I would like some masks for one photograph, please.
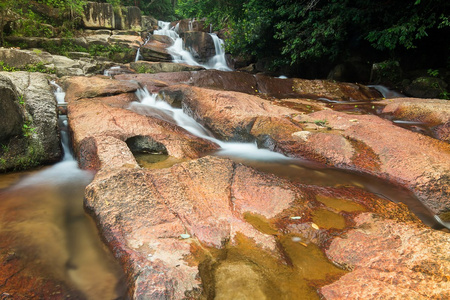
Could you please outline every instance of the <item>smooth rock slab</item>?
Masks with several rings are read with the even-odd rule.
[[[450,299],[450,255],[448,248],[450,241],[450,234],[425,228],[412,224],[398,223],[391,220],[382,220],[371,214],[361,214],[355,219],[356,223],[355,228],[347,232],[345,236],[334,239],[326,253],[329,258],[338,264],[353,270],[332,284],[321,288],[320,293],[327,299]]]
[[[129,294],[138,299],[182,299],[192,296],[197,299],[207,289],[215,289],[207,279],[217,275],[216,297],[221,298],[225,292],[221,287],[231,284],[226,275],[242,276],[241,269],[250,283],[263,297],[264,273],[256,272],[259,266],[254,263],[248,269],[249,263],[229,262],[220,264],[216,271],[211,269],[205,273],[204,264],[192,258],[194,249],[202,249],[206,252],[232,245],[244,236],[254,241],[260,251],[265,251],[279,263],[289,259],[280,249],[279,238],[285,234],[294,233],[307,249],[311,249],[313,243],[325,250],[331,261],[343,266],[362,265],[355,257],[364,262],[371,262],[374,257],[385,261],[393,279],[400,282],[416,280],[416,275],[431,275],[427,282],[431,288],[439,287],[434,294],[441,292],[445,295],[443,276],[449,266],[448,254],[443,246],[449,243],[445,233],[426,229],[404,206],[395,204],[360,190],[352,188],[321,188],[296,184],[272,175],[265,174],[227,159],[207,156],[200,159],[176,165],[168,169],[152,170],[122,167],[114,170],[101,169],[86,191],[85,206],[96,220],[106,242],[121,263],[127,276]],[[345,221],[344,230],[325,226],[326,220],[315,220],[316,212],[324,210]],[[394,293],[400,296],[415,295],[416,286],[393,285],[392,290],[382,290],[378,295],[382,298]],[[321,290],[327,299],[343,290],[352,289],[353,282],[343,281],[343,284],[325,286]],[[270,220],[265,227],[251,225],[246,217],[249,212]],[[400,248],[399,235],[408,232],[412,246]],[[343,199],[349,207],[335,206],[325,200]],[[414,272],[404,273],[404,262],[412,261],[411,267]],[[373,268],[374,276],[383,276],[385,270]],[[374,226],[370,226],[367,215],[377,219]],[[426,265],[423,259],[415,259],[422,256],[429,258]],[[414,267],[414,263],[427,269],[422,270]],[[376,215],[361,212],[366,211],[377,211]],[[418,253],[414,252],[414,245],[418,245]],[[339,280],[354,274],[350,272]],[[441,266],[441,268],[428,268],[428,266]],[[307,278],[315,278],[316,274],[311,274]],[[316,287],[324,283],[311,283]],[[355,276],[360,274],[355,266]],[[363,236],[356,234],[352,232],[362,232]],[[291,216],[301,216],[298,220]],[[391,255],[397,249],[397,255]],[[429,244],[437,247],[428,248]],[[241,294],[238,289],[235,294]]]

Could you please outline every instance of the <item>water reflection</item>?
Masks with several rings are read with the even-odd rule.
[[[120,288],[120,271],[110,254],[100,240],[93,221],[86,215],[83,209],[83,199],[85,186],[93,179],[93,174],[79,169],[75,161],[63,161],[53,166],[23,178],[9,188],[0,190],[0,233],[1,237],[12,241],[8,247],[26,261],[27,268],[34,268],[40,271],[44,278],[49,278],[60,281],[77,290],[77,295],[82,294],[88,299],[118,299],[125,292]],[[11,182],[11,175],[2,175],[0,179],[0,184],[4,180]]]
[[[427,225],[436,229],[442,229],[448,225],[441,222],[435,216],[410,190],[393,184],[379,178],[365,174],[327,167],[321,164],[299,159],[295,159],[271,161],[265,161],[240,158],[235,156],[221,155],[228,157],[236,161],[252,167],[266,173],[270,173],[302,184],[310,185],[335,187],[344,186],[354,186],[368,191],[393,202],[406,204],[413,213]]]

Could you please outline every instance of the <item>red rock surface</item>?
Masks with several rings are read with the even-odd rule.
[[[394,98],[385,100],[378,102],[386,105],[383,110],[382,113],[396,119],[408,121],[423,122],[426,126],[431,127],[435,137],[446,142],[450,142],[450,103],[448,100],[434,99],[404,98]]]
[[[360,210],[376,211],[380,224],[398,224],[385,218],[392,218],[410,225],[398,225],[399,230],[407,233],[410,227],[423,234],[419,237],[423,246],[430,242],[443,247],[445,240],[441,241],[435,238],[445,238],[445,234],[426,229],[401,205],[397,205],[360,190],[344,188],[320,188],[312,186],[298,185],[272,175],[264,174],[226,159],[210,156],[176,165],[168,169],[154,170],[122,168],[100,173],[87,188],[85,206],[94,216],[102,231],[105,240],[126,271],[132,297],[182,299],[187,295],[200,295],[207,285],[208,275],[199,271],[201,261],[190,260],[194,247],[206,247],[223,248],[225,244],[235,243],[239,235],[250,237],[262,251],[268,251],[276,260],[285,256],[276,241],[277,237],[290,233],[297,233],[307,248],[309,243],[315,243],[324,249],[331,245],[327,253],[332,261],[340,262],[341,256],[333,257],[333,250],[340,241],[347,243],[341,231],[334,228],[326,229],[319,219],[317,230],[312,227],[316,210],[325,210],[345,220],[345,228],[351,233],[365,228],[361,223]],[[390,239],[397,241],[397,233],[383,232],[387,243],[375,244],[370,241],[360,249],[354,246],[342,259],[358,256],[368,260],[381,254],[369,248],[374,246],[391,249],[399,243],[390,244]],[[269,234],[255,225],[248,224],[245,217],[248,212],[262,216],[270,220],[276,233]],[[318,195],[322,197],[341,198],[357,206],[357,210],[325,205],[317,199]],[[393,283],[390,291],[382,291],[381,297],[393,293],[406,296],[410,294],[401,283]],[[445,251],[441,249],[438,255],[430,257],[430,262],[449,268],[449,263]],[[323,287],[321,293],[338,293],[346,287],[333,285]],[[396,279],[413,282],[416,278],[410,274],[400,274]],[[389,260],[393,269],[403,270],[403,261]],[[429,274],[441,275],[443,269],[429,269]],[[383,270],[374,270],[375,276],[383,276]],[[345,282],[347,288],[352,289],[352,284]],[[301,216],[299,220],[290,217]],[[352,229],[355,221],[357,229]]]
[[[115,77],[116,79],[127,80],[135,80],[144,83],[151,79],[164,82],[169,85],[183,83],[195,86],[219,90],[234,91],[267,97],[284,98],[308,98],[317,99],[322,97],[332,100],[338,100],[342,101],[353,100],[371,100],[382,97],[377,91],[358,84],[342,83],[323,80],[285,79],[275,78],[259,74],[255,75],[242,72],[229,72],[214,70],[203,70],[205,71],[183,72],[175,72],[168,74],[163,73],[153,74],[138,74],[134,75],[126,74]]]
[[[342,237],[335,238],[326,253],[329,258],[338,264],[344,266],[352,271],[330,285],[321,288],[320,293],[327,299],[450,299],[450,255],[448,248],[450,241],[450,234],[419,227],[414,224],[399,223],[395,221],[380,219],[373,215],[365,213],[360,215],[355,219],[356,223],[355,228],[349,231]]]
[[[434,213],[442,213],[450,209],[450,188],[449,184],[450,172],[450,146],[440,141],[394,126],[391,122],[372,115],[354,115],[328,110],[324,110],[305,115],[299,115],[296,110],[275,106],[272,101],[263,100],[258,97],[236,92],[219,91],[185,86],[173,86],[163,90],[169,92],[180,91],[183,95],[182,102],[193,117],[217,135],[224,139],[250,140],[255,137],[263,147],[296,157],[305,157],[326,163],[330,165],[366,172],[402,184],[413,190]]]
[[[89,98],[115,95],[135,92],[139,87],[137,83],[128,81],[118,81],[105,76],[97,76],[87,77],[82,76],[78,77],[71,77],[64,82],[64,89],[67,93],[65,98],[66,102],[83,98]]]

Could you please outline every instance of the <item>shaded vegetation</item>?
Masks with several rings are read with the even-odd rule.
[[[427,51],[430,45],[423,42],[432,43],[434,53],[439,53],[438,57],[429,57],[432,65],[437,59],[439,65],[450,65],[448,36],[450,32],[450,2],[446,0],[425,1],[417,0],[399,1],[335,0],[326,1],[314,0],[293,1],[289,0],[244,1],[234,0],[179,0],[177,12],[181,17],[205,17],[218,28],[228,28],[228,51],[235,55],[251,56],[257,59],[270,58],[272,66],[297,65],[307,61],[312,62],[332,63],[346,60],[353,55],[368,52],[377,55],[377,59],[397,59],[406,55],[415,56]]]

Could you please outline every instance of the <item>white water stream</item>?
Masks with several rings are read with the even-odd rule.
[[[188,131],[192,134],[199,137],[213,142],[219,145],[222,149],[218,151],[218,155],[231,156],[247,159],[269,161],[290,159],[283,155],[266,149],[261,149],[257,147],[256,143],[250,143],[228,142],[221,141],[212,136],[203,126],[198,123],[191,117],[184,113],[182,109],[173,108],[166,102],[160,99],[157,94],[150,94],[146,88],[137,91],[137,95],[141,103],[133,102],[129,107],[129,109],[139,113],[149,114],[155,117],[168,121],[172,120],[172,122]]]
[[[217,35],[213,33],[209,33],[214,42],[215,50],[215,56],[210,59],[206,64],[201,64],[196,61],[192,53],[185,48],[183,40],[178,33],[179,24],[173,27],[172,28],[170,22],[158,21],[158,25],[160,29],[154,31],[154,35],[162,35],[170,37],[173,41],[173,45],[168,48],[167,49],[173,58],[173,62],[178,63],[183,63],[195,66],[201,66],[207,69],[215,69],[225,71],[231,71],[227,64],[225,56],[224,45],[224,41],[217,36]],[[192,23],[190,23],[190,30],[192,30]]]
[[[223,142],[217,139],[206,129],[181,109],[171,107],[168,103],[159,98],[158,94],[150,94],[146,88],[137,91],[136,94],[140,102],[134,102],[130,104],[129,109],[137,113],[155,117],[176,124],[196,136],[214,142],[222,148],[215,155],[230,157],[235,160],[244,162],[246,164],[254,164],[256,168],[262,167],[270,172],[277,173],[276,169],[281,169],[282,174],[291,173],[289,177],[301,177],[301,183],[317,185],[321,182],[331,181],[325,184],[331,186],[348,185],[348,184],[361,187],[368,191],[395,202],[402,202],[408,205],[412,211],[421,218],[424,222],[430,226],[436,226],[436,222],[445,227],[449,228],[450,224],[446,224],[428,210],[411,192],[401,189],[373,176],[365,176],[322,166],[318,166],[314,163],[299,159],[287,157],[279,153],[257,147],[256,143]]]

